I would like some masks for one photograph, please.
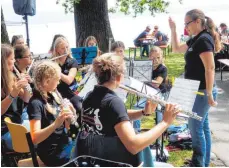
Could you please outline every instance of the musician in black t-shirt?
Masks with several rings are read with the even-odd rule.
[[[159,88],[160,89],[162,93],[164,93],[166,92],[166,88],[165,83],[167,76],[167,69],[166,67],[163,63],[163,57],[162,52],[160,48],[156,46],[154,46],[150,51],[150,55],[149,60],[150,58],[153,62],[152,80],[152,84],[155,88]]]
[[[193,150],[192,163],[189,167],[208,167],[210,163],[211,145],[211,132],[209,127],[208,112],[211,106],[216,106],[216,101],[215,103],[217,91],[215,85],[214,74],[215,76],[214,52],[220,51],[221,47],[218,34],[215,30],[215,26],[211,18],[207,17],[200,9],[194,9],[187,12],[185,16],[185,28],[188,32],[189,35],[193,37],[185,44],[179,44],[177,39],[176,26],[174,21],[170,17],[169,24],[171,29],[172,41],[172,47],[175,52],[185,53],[185,71],[184,75],[185,79],[197,80],[200,81],[199,92],[202,92],[206,95],[202,96],[197,94],[192,111],[196,112],[200,116],[204,118],[201,122],[193,119],[189,117],[189,128],[191,132],[192,140],[192,146]]]
[[[67,39],[63,37],[60,37],[55,40],[53,53],[53,57],[57,57],[64,54],[68,54],[67,55],[55,60],[60,65],[62,73],[61,74],[61,79],[60,83],[57,88],[63,97],[69,99],[75,108],[78,114],[81,110],[82,106],[81,98],[74,93],[75,90],[76,92],[77,87],[77,83],[75,77],[76,77],[78,64],[76,60],[73,57],[72,59],[71,53]]]
[[[118,87],[123,79],[125,66],[123,58],[119,57],[112,53],[108,53],[94,59],[93,64],[93,69],[99,84],[93,88],[95,89],[88,94],[83,102],[82,119],[82,132],[80,133],[77,148],[79,155],[90,155],[101,158],[130,163],[136,166],[136,162],[124,159],[129,156],[133,156],[154,142],[166,129],[172,122],[178,112],[175,108],[175,106],[170,104],[166,106],[166,108],[163,121],[149,131],[144,133],[136,134],[130,120],[140,118],[146,114],[150,114],[154,110],[148,101],[146,104],[145,110],[131,113],[127,113],[126,107],[120,98],[112,91]],[[117,137],[120,139],[121,144],[117,145],[119,143],[110,144],[102,140]],[[94,138],[99,138],[100,140],[97,147],[93,142]],[[94,140],[96,144],[98,141]]]
[[[56,88],[59,82],[61,74],[61,70],[59,66],[55,63],[50,61],[45,61],[36,66],[36,68],[34,71],[34,82],[35,88],[34,93],[28,104],[28,111],[31,129],[31,134],[33,143],[37,145],[37,153],[40,158],[46,166],[60,166],[68,162],[70,159],[71,152],[74,146],[72,141],[68,137],[66,129],[68,129],[70,124],[68,120],[73,116],[74,107],[70,104],[66,104],[69,108],[65,112],[61,103],[62,98],[60,94],[57,92]]]
[[[16,79],[12,72],[13,71],[14,61],[15,61],[14,56],[13,48],[10,46],[2,43],[1,48],[1,101],[1,138],[2,140],[5,144],[7,149],[11,150],[13,149],[11,136],[4,120],[7,116],[8,117],[15,123],[24,125],[29,131],[29,122],[22,117],[22,112],[24,107],[24,103],[22,102],[28,102],[30,98],[30,93],[28,93],[26,89],[22,89],[28,84],[28,82],[25,78],[21,79]]]

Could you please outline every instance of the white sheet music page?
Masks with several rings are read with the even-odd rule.
[[[152,79],[152,61],[133,61],[133,78],[134,78],[140,81],[151,81]]]
[[[186,109],[192,111],[192,110],[196,96],[196,91],[197,93],[200,83],[200,81],[186,79],[180,78],[176,78],[174,85],[171,90],[168,100],[168,102],[175,103],[181,105],[182,109]]]

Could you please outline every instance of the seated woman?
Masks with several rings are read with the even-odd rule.
[[[165,65],[164,67],[163,60],[163,53],[161,49],[159,47],[155,46],[150,50],[150,55],[149,59],[152,60],[153,64],[152,79],[152,86],[156,88],[159,88],[162,93],[164,93],[166,92],[166,88],[165,83],[167,76],[167,69]]]
[[[73,142],[69,139],[65,129],[69,127],[69,118],[73,117],[73,113],[74,109],[71,104],[67,104],[68,108],[68,111],[64,110],[61,104],[61,96],[56,89],[60,79],[61,79],[61,68],[54,62],[49,61],[45,61],[38,64],[34,71],[34,84],[35,86],[34,93],[28,104],[28,111],[30,123],[32,140],[34,144],[37,144],[37,153],[40,158],[45,165],[53,167],[56,166],[60,166],[68,162],[70,158],[71,151],[73,148]]]
[[[117,41],[113,43],[112,42],[111,48],[111,52],[115,53],[115,54],[124,58],[125,54],[124,56],[125,48],[125,46],[123,42],[121,41]]]
[[[94,36],[88,36],[85,41],[84,44],[85,47],[98,47],[97,57],[98,55],[99,57],[102,53],[103,52],[99,49],[97,40],[96,39]]]
[[[61,37],[65,38],[66,37],[61,34],[56,34],[53,39],[51,46],[48,53],[51,53],[52,54],[54,50],[54,44],[57,38]]]
[[[22,79],[16,79],[12,72],[13,72],[14,60],[15,62],[14,56],[14,52],[12,47],[8,45],[2,43],[1,48],[1,138],[2,140],[5,144],[7,149],[12,150],[13,150],[12,144],[12,140],[9,132],[7,126],[4,121],[5,118],[8,117],[12,120],[12,122],[24,125],[29,131],[29,121],[24,119],[22,115],[22,114],[24,106],[24,102],[28,102],[30,98],[30,93],[25,89],[24,89],[28,84],[28,80],[24,78]]]
[[[32,61],[32,55],[28,46],[22,45],[16,45],[14,48],[15,60],[16,58],[15,66],[17,69],[21,74],[23,76],[27,79],[30,84],[31,86],[32,84],[32,79],[28,73],[27,72],[28,67],[31,65]]]
[[[72,57],[70,50],[69,44],[66,38],[60,37],[58,38],[57,38],[54,44],[54,48],[53,55],[54,58],[59,56],[62,55],[69,53],[68,55],[56,59],[56,61],[59,65],[61,68],[61,79],[60,83],[57,88],[63,97],[69,99],[78,113],[81,111],[82,104],[81,102],[81,98],[74,93],[75,90],[76,92],[77,87],[77,83],[75,78],[77,74],[77,69],[78,65],[77,61],[73,58]]]
[[[11,43],[12,47],[15,47],[17,45],[25,45],[24,39],[22,35],[14,35],[12,38]]]
[[[93,91],[89,93],[83,102],[82,123],[82,131],[79,135],[77,146],[76,148],[79,155],[89,155],[105,159],[127,163],[137,166],[139,164],[136,158],[138,153],[143,150],[155,141],[168,127],[172,122],[179,111],[174,104],[168,104],[165,111],[163,121],[147,132],[136,134],[131,124],[130,120],[139,118],[145,115],[151,114],[155,107],[150,106],[150,102],[146,103],[145,110],[141,110],[134,113],[127,113],[127,109],[121,99],[114,93],[114,89],[118,88],[124,77],[125,64],[121,57],[109,53],[96,58],[93,62],[93,69],[99,84],[95,86]]]

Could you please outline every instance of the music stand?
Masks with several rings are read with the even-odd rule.
[[[77,61],[79,65],[83,65],[84,66],[86,64],[92,64],[93,60],[97,55],[98,49],[97,47],[80,47],[78,48],[71,48],[72,55]]]

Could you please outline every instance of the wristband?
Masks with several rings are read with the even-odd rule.
[[[145,114],[144,110],[142,110],[142,115],[145,116],[150,116],[152,114]]]
[[[8,96],[11,101],[14,101],[12,100],[16,97],[13,97],[10,93]]]

